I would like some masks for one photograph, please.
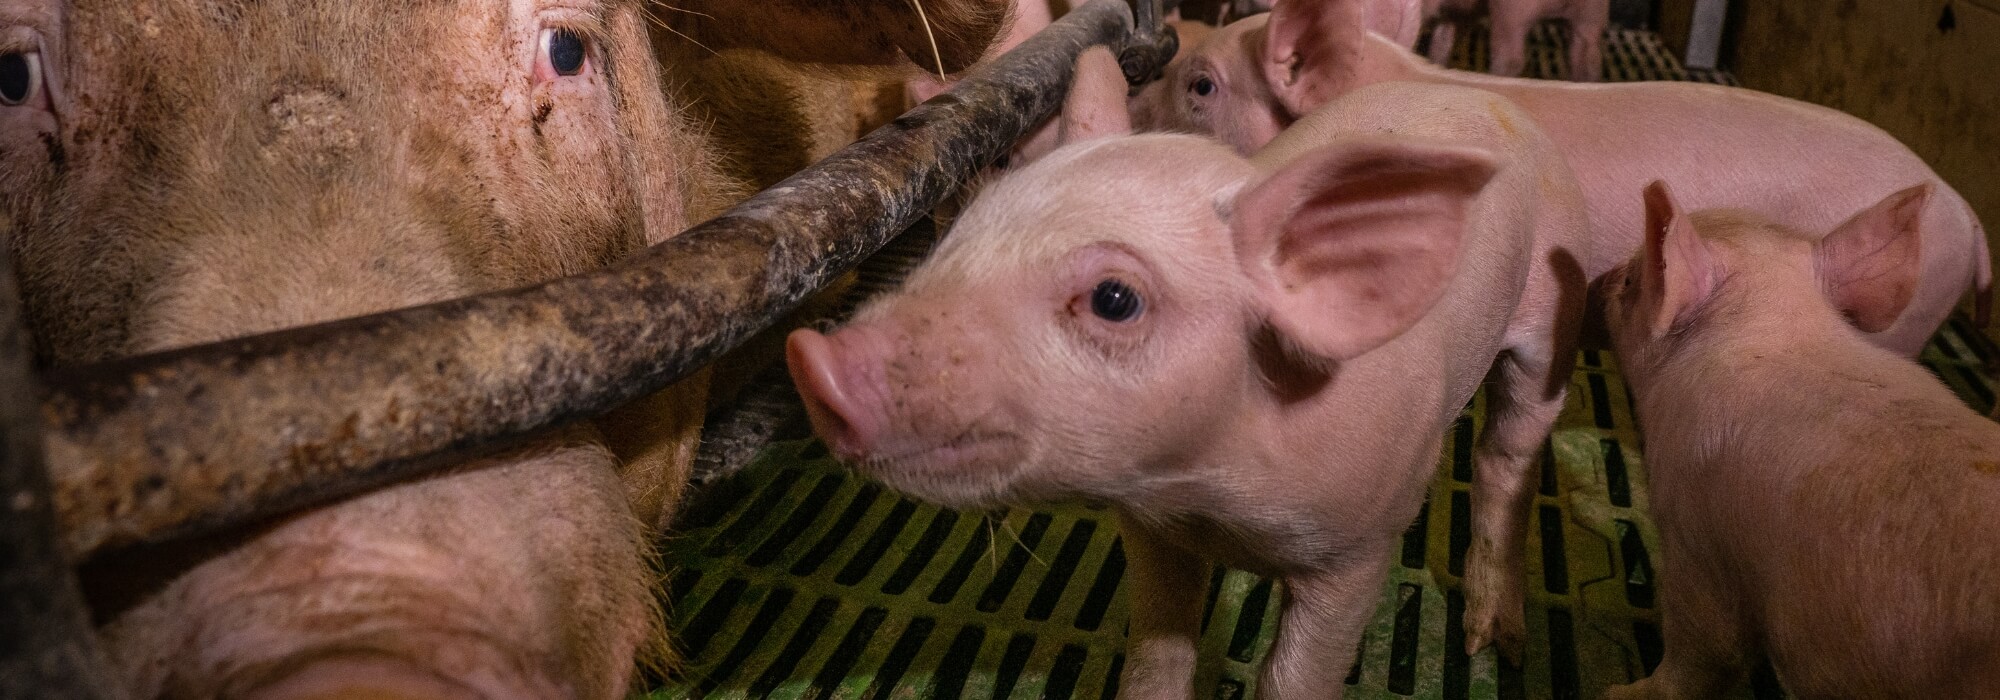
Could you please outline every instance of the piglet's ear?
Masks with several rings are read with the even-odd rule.
[[[1105,47],[1092,47],[1078,57],[1072,84],[1064,104],[1059,123],[1059,143],[1065,145],[1077,142],[1132,133],[1131,119],[1127,104],[1128,84],[1115,56]]]
[[[1888,329],[1911,301],[1919,279],[1921,217],[1934,189],[1927,183],[1894,193],[1850,219],[1821,241],[1816,250],[1817,269],[1831,301],[1861,331],[1873,333]]]
[[[1684,317],[1712,294],[1719,279],[1719,268],[1707,244],[1679,209],[1668,186],[1662,181],[1655,181],[1645,189],[1646,230],[1640,281],[1643,306],[1651,315],[1652,337],[1656,339],[1665,336]]]
[[[1469,205],[1498,170],[1492,156],[1484,151],[1383,138],[1354,140],[1302,154],[1264,182],[1248,188],[1234,200],[1231,216],[1238,256],[1262,304],[1267,324],[1292,350],[1309,360],[1338,362],[1357,357],[1401,335],[1430,312],[1455,273]]]
[[[1334,98],[1341,72],[1355,70],[1368,26],[1367,10],[1359,0],[1278,0],[1269,12],[1261,68],[1274,95],[1293,117],[1301,117]]]

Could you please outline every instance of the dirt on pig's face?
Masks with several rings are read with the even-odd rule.
[[[1212,141],[1176,136],[1148,136],[1091,143],[1059,151],[981,192],[934,255],[897,294],[863,310],[854,322],[828,339],[829,350],[806,363],[794,352],[795,377],[827,364],[842,406],[813,405],[816,423],[836,451],[871,475],[918,497],[963,507],[1077,497],[1122,501],[1154,482],[1184,475],[1178,467],[1212,449],[1215,435],[1233,425],[1258,379],[1250,361],[1251,314],[1219,202],[1251,175],[1249,165]],[[807,386],[808,397],[829,394]]]
[[[597,267],[642,245],[649,231],[678,231],[689,203],[678,178],[701,159],[663,100],[637,2],[516,0],[489,3],[170,0],[110,1],[0,0],[0,57],[33,68],[27,95],[0,104],[0,205],[14,221],[24,296],[43,360],[57,365],[86,362],[513,286]]]

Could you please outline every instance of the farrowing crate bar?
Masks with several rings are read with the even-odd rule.
[[[0,696],[109,697],[113,692],[69,566],[105,548],[157,542],[216,531],[422,475],[544,428],[603,412],[685,377],[780,318],[814,291],[884,245],[1057,110],[1068,89],[1075,57],[1091,45],[1113,46],[1128,77],[1138,82],[1156,75],[1175,51],[1176,39],[1160,20],[1176,0],[1136,0],[1136,10],[1124,0],[1093,0],[951,89],[848,147],[715,218],[608,269],[522,288],[55,372],[34,378],[9,261],[0,253],[0,502],[0,605]]]

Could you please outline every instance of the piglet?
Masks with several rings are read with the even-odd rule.
[[[1249,154],[1286,127],[1330,101],[1362,87],[1392,80],[1476,87],[1507,97],[1540,123],[1569,162],[1584,190],[1594,239],[1586,270],[1592,279],[1627,258],[1638,248],[1644,213],[1632,194],[1658,178],[1681,183],[1681,194],[1691,206],[1745,208],[1802,231],[1825,232],[1839,223],[1838,212],[1855,211],[1913,183],[1929,183],[1935,191],[1924,211],[1925,250],[1915,298],[1896,323],[1869,335],[1876,344],[1915,357],[1970,288],[1976,288],[1982,318],[1989,304],[1992,273],[1985,231],[1971,207],[1910,149],[1879,128],[1839,111],[1745,89],[1680,82],[1578,84],[1499,78],[1432,66],[1387,37],[1369,31],[1365,18],[1381,0],[1285,0],[1267,14],[1247,18],[1212,32],[1183,60],[1134,98],[1133,112],[1139,129],[1211,133]]]
[[[790,337],[788,361],[818,435],[856,469],[920,498],[963,509],[1083,498],[1115,505],[1131,567],[1131,644],[1123,687],[1133,698],[1189,697],[1210,561],[1283,578],[1289,594],[1261,692],[1275,699],[1338,696],[1395,544],[1425,497],[1442,435],[1484,379],[1494,380],[1478,461],[1476,539],[1468,563],[1468,624],[1481,636],[1522,637],[1521,547],[1537,452],[1563,404],[1585,284],[1579,268],[1584,221],[1574,177],[1531,120],[1504,99],[1478,90],[1399,84],[1359,92],[1308,118],[1251,160],[1208,138],[1180,135],[1125,136],[1071,144],[984,189],[933,256],[897,293],[870,305],[833,336],[803,330]]]
[[[1793,697],[1987,697],[2000,679],[2000,550],[1990,528],[2000,521],[2000,426],[1971,411],[1924,368],[1869,343],[1860,332],[1878,330],[1896,319],[1916,288],[1926,201],[1938,194],[1927,183],[1896,192],[1822,236],[1790,230],[1747,212],[1720,210],[1681,214],[1664,184],[1646,191],[1647,223],[1641,252],[1599,282],[1614,346],[1635,396],[1646,439],[1650,498],[1666,557],[1660,581],[1665,655],[1651,677],[1611,691],[1610,698],[1718,698],[1764,655]]]

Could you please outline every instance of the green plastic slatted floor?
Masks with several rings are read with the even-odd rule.
[[[1125,560],[1109,513],[1080,507],[964,514],[912,502],[839,468],[809,439],[770,442],[747,467],[704,483],[663,552],[674,572],[669,587],[670,622],[687,664],[670,678],[651,680],[647,694],[659,698],[1112,698],[1124,659]],[[1460,576],[1469,532],[1468,495],[1473,435],[1483,419],[1483,396],[1475,398],[1441,447],[1437,479],[1388,576],[1347,690],[1350,698],[1589,698],[1651,670],[1661,652],[1650,555],[1658,542],[1646,513],[1645,471],[1629,399],[1610,354],[1584,353],[1564,414],[1546,452],[1528,542],[1529,646],[1522,668],[1501,664],[1491,650],[1468,658],[1462,651]],[[1199,698],[1254,698],[1257,672],[1272,639],[1283,587],[1243,572],[1217,569],[1212,575],[1197,682]],[[1925,364],[1977,409],[1991,408],[1996,384],[1980,372],[1992,348],[1960,319],[1954,319],[1922,356]],[[1613,78],[1688,77],[1650,34],[1614,31],[1606,54]],[[1547,31],[1538,32],[1535,69],[1547,75],[1561,71]],[[1732,698],[1782,697],[1768,673],[1759,673]],[[788,427],[766,426],[757,436],[798,431],[795,411]],[[906,266],[913,254],[891,250],[897,265]]]

